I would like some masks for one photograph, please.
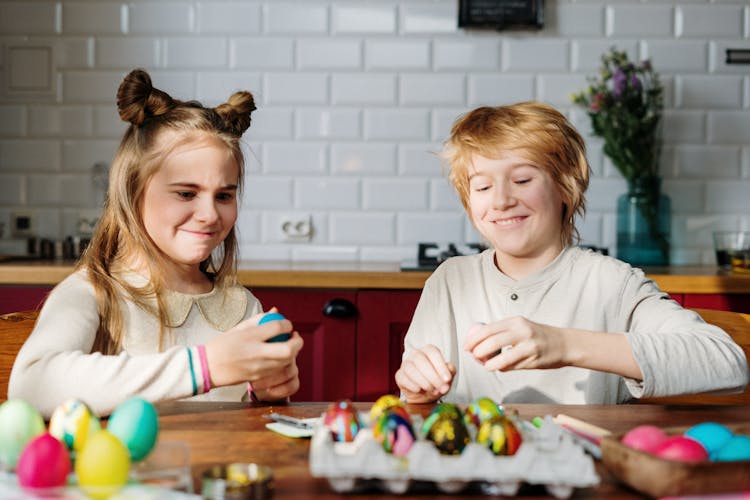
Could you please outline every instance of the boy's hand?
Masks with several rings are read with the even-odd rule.
[[[395,376],[396,382],[408,403],[422,403],[433,402],[448,392],[456,370],[454,365],[445,361],[441,352],[436,346],[429,344],[422,348],[414,351],[403,361]]]
[[[521,316],[516,316],[485,325],[477,324],[471,327],[464,342],[464,349],[469,352],[490,371],[501,370],[555,368],[566,366],[566,342],[562,330],[551,326],[535,323]]]

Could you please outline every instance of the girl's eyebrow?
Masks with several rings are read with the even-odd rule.
[[[193,183],[185,182],[175,182],[173,183],[169,183],[168,186],[173,187],[183,187],[197,189],[201,188],[201,186],[197,184]],[[238,186],[235,184],[229,184],[218,188],[221,190],[237,190]]]

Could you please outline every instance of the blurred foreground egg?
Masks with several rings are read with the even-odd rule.
[[[404,417],[401,413],[392,411],[396,407],[387,410],[380,415],[373,428],[373,436],[382,446],[385,451],[397,456],[405,456],[409,451],[416,440],[415,434],[409,416]]]
[[[101,425],[99,417],[84,403],[77,399],[69,399],[56,408],[51,417],[49,425],[49,432],[55,437],[64,443],[69,450],[77,452],[82,449],[88,437],[101,429]]]
[[[422,425],[422,433],[426,435],[433,424],[439,419],[445,417],[451,418],[464,419],[464,415],[460,408],[455,403],[440,403],[434,408],[424,421]]]
[[[485,421],[491,418],[502,414],[502,411],[496,402],[490,398],[485,397],[481,397],[469,404],[465,413],[465,420],[467,424],[472,424],[478,427]]]
[[[497,415],[482,422],[478,429],[477,442],[486,446],[496,455],[515,455],[522,442],[522,437],[518,429],[511,419],[503,415]]]
[[[639,425],[628,431],[621,439],[622,444],[631,448],[648,453],[652,453],[664,441],[669,437],[661,428],[651,425]]]
[[[734,435],[717,451],[714,457],[715,461],[733,461],[750,460],[750,436],[744,435]]]
[[[107,426],[107,430],[119,439],[127,447],[132,461],[138,461],[146,457],[154,447],[158,436],[158,413],[152,404],[141,398],[130,398],[117,407],[110,417]]]
[[[422,425],[426,440],[432,441],[441,454],[454,455],[460,454],[470,441],[470,437],[461,410],[455,405],[451,403],[443,403],[434,409]]]
[[[653,449],[653,454],[661,458],[683,462],[700,462],[708,459],[708,454],[701,444],[691,438],[679,435],[669,437]]]
[[[733,432],[728,428],[721,424],[713,422],[704,422],[696,425],[685,431],[684,435],[696,440],[705,448],[709,455],[713,455],[727,443],[733,437]]]
[[[341,442],[352,442],[362,426],[356,410],[353,407],[351,401],[347,400],[341,400],[330,405],[325,412],[324,417],[324,426],[330,430],[334,440]]]
[[[403,407],[403,402],[396,396],[392,394],[387,394],[378,398],[372,406],[370,410],[370,422],[374,424],[385,411],[394,407]]]
[[[44,421],[39,412],[33,407],[21,399],[11,399],[0,405],[0,461],[6,468],[11,470],[15,469],[19,457],[24,448],[31,439],[45,432],[46,428]]]
[[[91,496],[95,498],[105,498],[114,494],[127,482],[130,464],[130,456],[128,450],[122,442],[107,430],[100,430],[89,437],[84,447],[78,455],[75,465],[75,470],[79,485]]]
[[[19,483],[23,487],[32,489],[43,488],[56,488],[64,486],[71,469],[71,463],[67,448],[62,442],[49,433],[45,432],[31,440],[24,449],[19,458],[16,470]]]

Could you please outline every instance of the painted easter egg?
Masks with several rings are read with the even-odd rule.
[[[45,423],[39,412],[29,404],[19,399],[11,399],[0,405],[0,462],[9,470],[15,469],[20,454],[31,439],[45,432]]]
[[[715,453],[714,460],[719,461],[731,461],[750,460],[750,436],[744,435],[734,435]]]
[[[139,461],[146,457],[154,447],[158,436],[158,415],[154,406],[150,402],[138,397],[127,400],[118,406],[110,417],[106,429],[115,436],[127,447],[132,461]]]
[[[385,451],[397,456],[405,456],[409,451],[416,440],[416,437],[408,414],[406,418],[401,414],[389,409],[382,413],[373,427],[373,436],[382,446]]]
[[[683,462],[699,462],[708,460],[708,454],[705,448],[699,443],[691,438],[680,435],[670,436],[653,449],[653,454],[661,458]]]
[[[628,431],[621,439],[621,443],[628,447],[648,453],[652,453],[660,444],[669,437],[661,428],[651,425],[639,425]]]
[[[496,455],[514,455],[519,448],[523,440],[521,434],[515,424],[509,418],[504,415],[497,415],[482,422],[479,427],[477,435],[477,442],[486,446]]]
[[[55,409],[51,417],[49,425],[49,432],[58,439],[71,451],[77,452],[82,449],[88,437],[101,429],[101,423],[99,418],[84,402],[73,398],[65,401]]]
[[[467,425],[472,424],[478,427],[486,420],[502,414],[502,410],[495,401],[490,398],[484,397],[480,397],[468,405],[465,414],[465,421]]]
[[[424,421],[422,425],[422,434],[426,435],[431,427],[439,418],[446,417],[463,419],[464,418],[462,410],[454,403],[440,403],[434,408]]]
[[[387,394],[378,398],[372,406],[369,415],[371,424],[372,423],[376,422],[381,415],[387,410],[394,407],[399,407],[404,408],[403,402],[396,396],[392,394]]]
[[[282,314],[275,312],[270,312],[262,316],[258,323],[260,325],[273,321],[278,321],[286,319]],[[291,337],[291,333],[287,332],[288,333],[282,333],[268,339],[266,342],[282,342],[287,341]]]
[[[31,489],[58,488],[66,484],[67,477],[71,470],[71,462],[67,448],[60,440],[49,433],[45,432],[29,441],[18,459],[16,470],[19,483],[22,487]]]
[[[114,494],[127,482],[130,464],[130,455],[126,446],[115,436],[107,430],[100,430],[88,438],[86,443],[78,455],[75,464],[75,470],[79,485],[91,496],[95,498],[106,498]]]
[[[324,413],[324,426],[329,429],[334,440],[341,442],[352,442],[362,426],[359,419],[357,412],[353,407],[350,400],[341,400],[330,405]]]
[[[435,417],[431,419],[430,425],[426,427],[425,439],[432,441],[441,454],[452,455],[460,454],[470,441],[469,433],[460,410],[457,415],[450,408],[446,411],[434,413],[429,417]]]
[[[685,431],[684,435],[697,441],[705,448],[709,455],[713,455],[727,443],[733,437],[733,432],[727,427],[721,424],[713,422],[704,422],[696,425]]]

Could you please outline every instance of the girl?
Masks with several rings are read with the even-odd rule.
[[[742,391],[748,382],[748,366],[743,351],[723,330],[703,322],[696,313],[682,308],[638,270],[621,261],[573,246],[576,235],[575,217],[584,213],[589,171],[583,138],[558,111],[539,103],[530,102],[504,107],[483,107],[470,112],[455,122],[442,154],[450,166],[450,178],[472,222],[491,248],[479,255],[452,258],[443,263],[427,281],[405,340],[405,353],[395,377],[403,398],[410,403],[422,403],[444,398],[464,404],[484,395],[505,403],[619,403],[634,398],[714,391]]]
[[[236,279],[236,238],[237,198],[245,172],[239,140],[249,126],[254,103],[250,92],[236,92],[226,103],[211,109],[194,101],[182,102],[153,87],[148,73],[136,69],[126,76],[117,93],[117,106],[121,119],[130,123],[113,160],[105,209],[91,242],[74,273],[55,287],[42,308],[35,328],[16,358],[9,382],[9,398],[23,398],[47,416],[66,398],[77,397],[101,415],[106,415],[127,398],[137,395],[154,402],[182,398],[241,401],[250,382],[255,396],[262,400],[284,400],[300,387],[295,359],[304,342],[296,331],[288,342],[268,343],[264,340],[293,329],[289,321],[275,321],[258,326],[262,305]]]

